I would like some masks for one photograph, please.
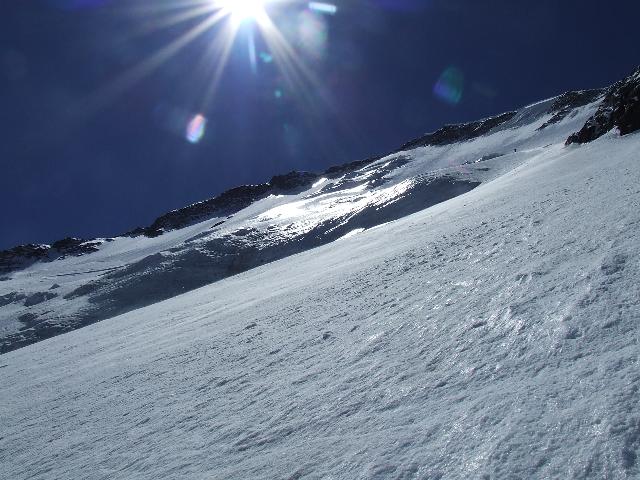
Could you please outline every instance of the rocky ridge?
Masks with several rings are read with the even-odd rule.
[[[68,257],[69,256],[80,256],[98,251],[98,247],[107,240],[86,240],[78,238],[69,237],[55,242],[51,245],[41,244],[30,244],[18,246],[8,250],[0,252],[0,274],[5,274],[18,269],[25,268],[34,263],[40,261],[51,261]]]
[[[616,83],[607,90],[603,100],[597,111],[586,123],[582,129],[569,137],[566,144],[581,144],[593,141],[615,128],[619,129],[621,135],[627,135],[640,129],[640,67],[638,67],[632,75]]]
[[[307,188],[320,178],[335,178],[357,170],[381,158],[378,156],[329,168],[320,174],[294,171],[284,175],[275,176],[268,182],[256,185],[245,185],[233,188],[213,198],[172,211],[159,217],[150,226],[137,228],[123,235],[132,237],[138,236],[157,237],[166,232],[186,227],[215,216],[230,216],[259,200],[273,194],[292,194]],[[618,128],[623,136],[640,129],[640,66],[633,74],[608,88],[567,92],[557,97],[548,111],[553,116],[538,128],[542,130],[563,120],[577,108],[593,102],[603,96],[602,102],[595,114],[589,119],[581,130],[571,135],[567,140],[567,144],[591,142],[614,128]],[[26,267],[40,261],[52,261],[70,256],[80,256],[97,251],[100,244],[110,240],[70,238],[55,242],[51,245],[39,244],[22,245],[0,252],[0,276]],[[489,133],[513,119],[518,112],[512,111],[481,120],[453,125],[446,125],[432,133],[428,133],[401,146],[396,153],[424,146],[443,146],[459,142],[469,141]]]
[[[446,125],[434,132],[426,134],[403,145],[400,150],[407,150],[425,146],[441,146],[473,139],[486,134],[494,128],[500,126],[513,118],[517,112],[512,111],[481,120],[472,122],[452,125]]]
[[[546,122],[537,129],[542,130],[565,119],[567,116],[577,108],[584,106],[597,100],[597,99],[605,94],[606,89],[591,89],[593,90],[572,91],[564,93],[555,100],[551,108],[550,112],[554,112],[553,116]]]

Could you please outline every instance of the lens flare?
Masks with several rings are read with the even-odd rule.
[[[316,15],[308,11],[304,11],[299,15],[298,32],[298,41],[304,52],[315,60],[319,60],[325,56],[327,48],[328,36],[328,26],[325,19],[321,15]]]
[[[266,52],[261,52],[259,55],[260,59],[266,64],[269,64],[273,62],[273,56],[270,54]]]
[[[338,9],[336,5],[322,2],[309,2],[308,6],[310,10],[323,14],[334,15],[337,13]]]
[[[451,105],[457,105],[462,99],[464,87],[464,74],[458,69],[454,67],[450,67],[443,72],[434,87],[434,93],[437,98]]]
[[[323,108],[335,116],[337,127],[353,135],[353,125],[343,120],[339,114],[330,84],[319,81],[317,66],[329,53],[329,20],[340,11],[336,5],[320,1],[308,2],[301,0],[155,0],[149,3],[145,0],[121,8],[141,21],[130,37],[135,38],[165,31],[179,34],[125,70],[87,100],[87,116],[112,104],[119,96],[162,68],[194,44],[205,46],[192,72],[185,76],[185,81],[194,80],[192,98],[188,101],[201,113],[185,115],[171,131],[178,132],[190,143],[197,144],[203,139],[207,125],[205,112],[209,112],[231,57],[233,48],[237,41],[245,42],[251,74],[259,80],[261,73],[278,73],[278,86],[265,80],[265,91],[272,102],[282,105],[296,104],[298,108],[312,114],[303,116],[302,120],[312,132],[317,129],[314,113]],[[287,136],[291,145],[296,145],[294,130],[289,128]],[[333,153],[330,147],[326,147],[328,154]]]
[[[190,143],[195,144],[199,143],[203,137],[205,133],[206,126],[207,120],[202,114],[198,114],[193,116],[193,117],[188,124],[186,130],[186,138]]]

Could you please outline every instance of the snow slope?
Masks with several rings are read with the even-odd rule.
[[[474,172],[475,163],[451,170],[487,176],[478,188],[438,205],[254,269],[163,301],[0,356],[0,473],[8,479],[158,479],[299,479],[638,478],[640,474],[640,362],[640,275],[638,229],[640,225],[640,136],[610,133],[587,145],[566,147],[558,130],[571,127],[572,118],[535,134],[538,120],[479,140],[441,148],[425,147],[409,153],[413,161],[394,171],[400,176],[427,164],[451,169],[444,157],[471,160],[493,152],[510,154],[487,160],[490,172]],[[290,211],[271,198],[246,221],[282,218]],[[179,230],[143,244],[151,251],[174,235],[189,235]],[[34,268],[54,268],[55,262]],[[123,239],[117,248],[127,251]]]
[[[7,351],[160,301],[255,267],[332,242],[346,235],[374,227],[409,215],[466,192],[507,172],[556,145],[562,145],[571,134],[579,130],[597,109],[602,98],[592,91],[572,95],[549,99],[496,118],[458,126],[449,126],[414,142],[411,148],[352,168],[331,169],[320,175],[301,174],[287,180],[297,188],[275,189],[268,185],[245,187],[266,193],[250,202],[240,199],[248,206],[237,211],[215,210],[196,223],[176,230],[160,230],[161,235],[153,239],[142,236],[101,239],[88,244],[95,252],[80,256],[64,255],[54,261],[37,262],[27,268],[11,271],[0,280],[0,353]],[[172,223],[181,216],[173,211]]]

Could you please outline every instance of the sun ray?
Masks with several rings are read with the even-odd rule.
[[[223,11],[217,11],[174,40],[146,59],[121,75],[112,82],[102,91],[97,94],[93,101],[91,107],[99,109],[111,102],[115,98],[139,82],[159,68],[192,42],[208,31],[216,24],[220,22],[226,15]]]
[[[124,11],[130,15],[134,15],[143,17],[165,13],[169,11],[182,10],[194,8],[207,5],[217,8],[211,0],[166,0],[162,2],[158,1],[154,2],[149,2],[145,1],[143,5],[129,5],[125,7],[119,7],[125,10]]]
[[[201,110],[206,111],[215,95],[226,66],[237,34],[238,26],[227,22],[222,28],[209,48],[204,54],[203,59],[211,58],[216,60],[211,66],[213,66],[208,86],[202,96],[201,105]]]
[[[156,71],[198,38],[210,31],[215,32],[198,65],[189,75],[193,82],[191,105],[204,115],[209,109],[216,95],[241,28],[247,32],[249,59],[252,75],[260,74],[255,34],[260,36],[281,75],[284,91],[279,88],[273,93],[280,99],[285,93],[302,113],[299,120],[312,135],[320,128],[319,119],[328,113],[335,118],[334,126],[351,134],[352,127],[341,117],[329,91],[319,79],[317,73],[303,57],[304,51],[293,46],[270,17],[266,6],[271,3],[296,3],[292,0],[158,0],[153,6],[135,5],[130,8],[147,19],[142,26],[134,32],[132,36],[144,35],[197,20],[188,30],[117,77],[83,104],[85,116],[110,104],[119,96]],[[328,154],[335,154],[330,145],[320,142],[318,146]],[[301,12],[295,6],[293,12]]]
[[[312,114],[321,107],[327,109],[335,121],[335,125],[343,132],[353,138],[361,138],[360,134],[356,131],[355,127],[344,119],[337,109],[330,94],[311,69],[298,54],[270,18],[267,17],[258,25],[265,40],[279,67],[288,86],[300,100],[302,107],[307,114],[303,116],[303,120],[308,123],[312,132],[316,131]],[[329,147],[321,143],[321,148],[325,148],[326,153],[330,154]]]
[[[210,13],[216,10],[216,7],[208,3],[187,10],[177,13],[173,13],[166,15],[159,19],[150,18],[135,31],[133,35],[143,35],[171,27],[179,24]]]
[[[324,89],[311,70],[296,53],[293,48],[269,18],[268,20],[260,25],[263,37],[273,55],[286,83],[288,88],[293,94],[293,98],[297,100],[305,114],[300,118],[307,126],[308,131],[313,134],[321,129],[315,118],[321,108],[327,107],[332,108],[327,96],[323,94]],[[318,146],[326,156],[335,155],[331,145],[319,141]]]

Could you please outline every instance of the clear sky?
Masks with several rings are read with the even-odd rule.
[[[617,1],[587,0],[335,0],[314,5],[299,0],[272,0],[256,18],[243,18],[255,12],[229,12],[236,5],[228,0],[214,6],[214,0],[6,0],[0,4],[0,249],[28,242],[49,242],[67,236],[111,236],[150,222],[163,212],[211,197],[238,184],[266,182],[272,175],[295,170],[319,171],[333,165],[384,153],[415,137],[448,123],[465,121],[503,112],[568,90],[606,86],[630,73],[640,62],[640,4],[637,0]]]

